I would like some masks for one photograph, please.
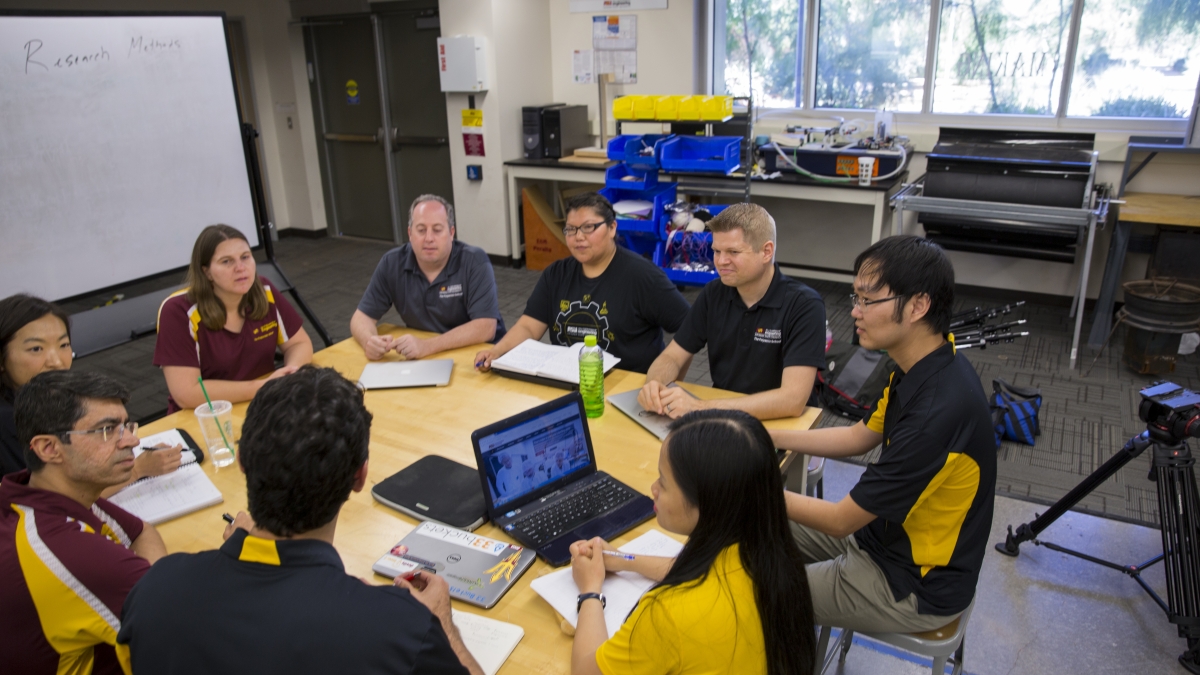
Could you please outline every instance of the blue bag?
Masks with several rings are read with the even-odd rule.
[[[1042,401],[1040,390],[1035,388],[1022,388],[1011,385],[1001,379],[993,379],[993,397],[992,406],[997,448],[1003,439],[1007,439],[1034,446],[1036,436],[1040,435],[1039,412]]]

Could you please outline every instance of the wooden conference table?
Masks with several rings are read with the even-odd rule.
[[[366,404],[372,415],[368,484],[361,493],[353,493],[341,512],[334,541],[348,573],[378,584],[387,583],[387,579],[373,574],[371,564],[414,528],[418,522],[373,500],[370,488],[425,455],[438,454],[472,467],[475,463],[469,434],[476,429],[565,394],[563,390],[475,371],[472,359],[484,344],[443,353],[433,358],[454,358],[455,366],[449,387],[367,391]],[[487,611],[455,600],[454,608],[522,626],[526,633],[500,673],[568,673],[572,640],[561,632],[554,611],[530,587],[530,581],[553,569],[539,559],[495,607]],[[602,418],[588,420],[599,468],[647,495],[656,477],[660,441],[609,404]],[[246,480],[236,465],[217,470],[206,460],[203,467],[225,498],[224,502],[157,526],[170,552],[196,552],[220,547],[225,524],[220,515],[246,509]],[[355,381],[367,361],[360,346],[351,338],[314,354],[314,364],[333,368]],[[143,436],[178,427],[186,430],[199,442],[203,441],[193,412],[181,411],[141,428]],[[605,379],[607,395],[640,387],[646,378],[641,374],[615,369]],[[809,408],[802,417],[768,421],[767,428],[807,429],[815,420],[819,411]],[[719,398],[737,395],[688,383],[686,388],[701,398]],[[623,543],[657,526],[653,518],[616,540]],[[234,405],[235,436],[239,436],[248,403]],[[508,540],[490,521],[475,532],[483,536]],[[430,335],[419,331],[391,328],[391,334]]]

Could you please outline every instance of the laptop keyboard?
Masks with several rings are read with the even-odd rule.
[[[547,542],[583,524],[597,516],[615,509],[639,496],[635,491],[606,476],[566,498],[513,522],[513,528],[535,547]]]

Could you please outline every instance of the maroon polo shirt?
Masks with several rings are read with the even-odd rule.
[[[214,331],[204,326],[196,303],[188,298],[187,290],[182,290],[169,297],[159,309],[158,333],[153,362],[157,366],[179,366],[199,368],[202,377],[208,380],[249,381],[273,372],[276,349],[296,334],[303,326],[302,319],[282,295],[273,290],[268,280],[260,277],[270,306],[262,319],[246,318],[240,332],[236,333],[223,329]],[[168,413],[176,412],[181,408],[168,396]]]
[[[128,548],[144,530],[142,520],[101,498],[89,509],[63,494],[29,487],[29,470],[6,475],[0,483],[0,648],[6,672],[36,675],[63,672],[122,673],[114,651],[124,599],[132,587],[149,569],[151,565]]]

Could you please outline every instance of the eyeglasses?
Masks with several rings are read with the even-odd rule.
[[[591,234],[598,228],[602,226],[606,226],[608,222],[599,222],[597,223],[586,223],[577,227],[572,227],[568,226],[563,228],[563,232],[566,237],[574,236],[576,233],[581,232],[586,236]]]
[[[905,297],[902,295],[895,295],[875,300],[867,300],[855,293],[848,294],[852,304],[852,305],[863,309],[867,306],[894,300]]]
[[[136,422],[131,421],[120,425],[110,424],[96,429],[86,430],[72,430],[60,432],[63,435],[85,435],[100,434],[102,438],[105,442],[109,441],[110,437],[118,441],[122,439],[126,432],[135,436],[140,425]]]

